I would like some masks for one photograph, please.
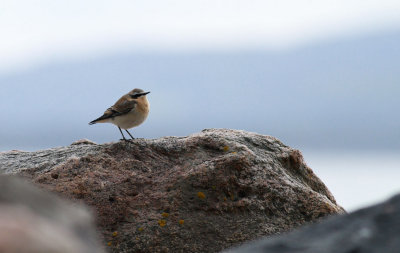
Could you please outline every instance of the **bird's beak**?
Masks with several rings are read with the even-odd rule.
[[[149,94],[151,92],[145,92],[143,93],[139,94],[142,96]]]

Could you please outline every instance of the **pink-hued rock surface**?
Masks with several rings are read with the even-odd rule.
[[[85,207],[76,203],[58,198],[56,196],[34,186],[30,183],[12,176],[0,175],[0,252],[6,253],[105,253],[98,240],[97,235],[92,216]]]
[[[102,236],[103,245],[111,252],[216,252],[263,236],[281,233],[329,215],[345,213],[343,208],[338,205],[329,190],[305,163],[300,152],[285,145],[274,137],[244,131],[223,129],[208,129],[186,137],[167,137],[156,139],[136,139],[130,142],[120,142],[97,145],[87,140],[75,143],[71,146],[33,152],[12,151],[0,153],[0,173],[20,175],[34,182],[42,188],[90,206],[96,215],[98,231]]]

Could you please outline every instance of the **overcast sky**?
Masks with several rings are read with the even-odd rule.
[[[187,50],[206,49],[210,50],[263,49],[288,49],[317,41],[346,36],[354,36],[380,30],[400,28],[400,1],[396,0],[245,0],[149,0],[142,1],[128,0],[109,1],[95,0],[66,0],[62,1],[48,0],[2,0],[0,6],[0,72],[16,71],[41,63],[68,57],[106,55],[121,50]]]

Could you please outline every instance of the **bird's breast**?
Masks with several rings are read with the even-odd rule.
[[[133,127],[135,127],[143,123],[146,119],[148,115],[149,111],[149,104],[147,100],[147,99],[141,103],[137,103],[137,104],[134,109],[133,109],[128,113],[120,116],[114,117],[112,121],[110,122],[124,129],[129,129]]]

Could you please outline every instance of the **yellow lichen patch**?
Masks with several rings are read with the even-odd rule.
[[[138,230],[139,232],[143,231],[143,227],[139,227]]]
[[[237,152],[232,152],[232,154],[237,154]]]
[[[226,201],[227,201],[227,198],[225,196],[223,200]]]
[[[179,224],[182,225],[184,224],[184,220],[180,219],[182,220],[179,220]]]
[[[169,217],[169,213],[164,212],[160,215],[163,215],[161,216],[165,218]]]
[[[160,219],[162,220],[158,220],[158,222],[159,226],[164,227],[166,224],[166,220]]]
[[[206,196],[205,195],[203,192],[198,192],[197,195],[200,199],[205,199]]]
[[[225,152],[229,151],[229,147],[228,146],[224,146],[223,149]]]
[[[107,243],[107,246],[111,246],[112,244],[111,240],[110,242]]]
[[[118,232],[116,231],[112,233],[112,236],[115,237],[118,235]]]

